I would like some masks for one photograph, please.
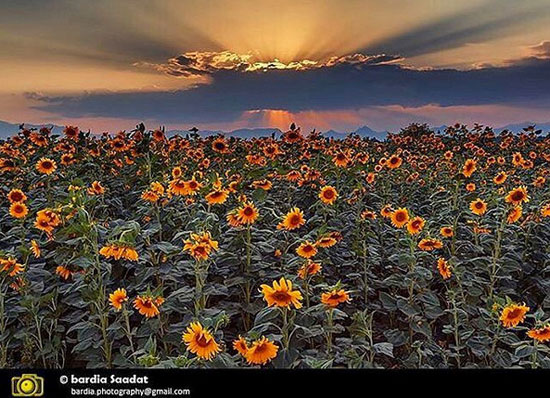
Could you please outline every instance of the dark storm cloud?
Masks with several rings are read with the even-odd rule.
[[[481,42],[512,34],[530,25],[539,23],[543,21],[550,22],[550,8],[548,0],[492,0],[475,7],[419,26],[370,45],[362,51],[370,53],[384,52],[399,54],[408,58],[421,55],[459,47],[469,43]]]
[[[223,69],[212,74],[213,82],[186,90],[170,92],[94,93],[81,96],[57,97],[34,97],[44,102],[36,108],[68,117],[110,117],[163,120],[167,122],[207,123],[212,122],[225,122],[237,119],[244,111],[258,109],[283,109],[291,111],[349,109],[397,104],[412,107],[435,103],[443,106],[497,104],[550,106],[550,59],[531,58],[505,67],[461,71],[449,69],[443,70],[422,70],[408,69],[398,65],[357,65],[344,63],[335,66],[302,71],[284,70],[272,70],[268,72],[242,72]]]

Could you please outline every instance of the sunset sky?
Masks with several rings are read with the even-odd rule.
[[[478,122],[495,126],[527,121],[550,122],[550,0],[361,0],[272,1],[268,0],[2,0],[0,7],[0,120],[15,122],[71,124],[96,131],[130,129],[142,119],[148,127],[191,128],[231,130],[242,127],[286,127],[293,121],[307,129],[351,131],[365,124],[376,130],[396,129],[414,121],[435,125]]]

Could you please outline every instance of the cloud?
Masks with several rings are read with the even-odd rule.
[[[358,66],[388,64],[404,60],[398,56],[382,54],[376,55],[369,55],[359,53],[341,56],[333,56],[324,61],[301,60],[284,63],[277,59],[266,61],[259,60],[252,54],[239,54],[229,51],[214,52],[210,51],[195,51],[185,53],[171,58],[165,63],[138,62],[133,65],[139,67],[152,69],[171,76],[187,78],[211,75],[217,72],[226,71],[248,72],[278,70],[287,70],[304,71],[322,68],[329,68],[341,65],[353,65]]]
[[[399,54],[408,58],[460,47],[470,43],[485,42],[491,39],[498,39],[518,33],[525,29],[525,23],[532,24],[543,21],[549,22],[550,18],[547,0],[524,0],[520,2],[513,0],[490,0],[460,12],[429,21],[425,23],[371,44],[364,48],[363,51],[376,53],[384,51],[390,53]]]
[[[144,119],[154,119],[168,123],[198,123],[229,122],[239,119],[244,112],[260,109],[282,109],[293,112],[356,109],[374,106],[400,105],[406,107],[418,107],[430,104],[444,106],[500,104],[521,105],[531,104],[537,107],[550,106],[550,59],[533,59],[528,63],[513,64],[505,67],[494,67],[463,71],[450,69],[440,70],[419,70],[406,68],[398,64],[372,64],[368,62],[352,63],[349,58],[331,61],[332,66],[311,68],[306,70],[276,69],[267,73],[242,71],[242,68],[228,69],[225,61],[212,70],[194,65],[192,68],[210,73],[211,82],[185,90],[166,92],[90,93],[77,96],[34,96],[40,103],[36,107],[41,110],[57,114],[64,117],[114,117]]]
[[[539,44],[534,46],[532,46],[529,48],[532,52],[534,57],[546,59],[550,57],[550,41],[544,41]]]

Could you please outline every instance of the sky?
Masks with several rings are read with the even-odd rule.
[[[141,120],[149,127],[219,129],[227,131],[239,128],[274,127],[284,129],[294,121],[304,129],[352,131],[365,124],[376,130],[396,130],[414,121],[434,125],[475,122],[496,127],[523,122],[550,123],[550,0],[342,0],[254,0],[2,0],[0,7],[0,120],[16,123],[74,125],[99,132],[130,129]]]

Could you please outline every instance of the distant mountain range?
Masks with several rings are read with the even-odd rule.
[[[6,122],[4,121],[0,121],[0,138],[5,138],[11,136],[15,134],[19,131],[19,125],[17,124]],[[25,123],[25,127],[30,129],[31,128],[36,128],[38,129],[44,126],[52,127],[52,132],[57,134],[61,133],[64,127],[50,124],[37,124],[39,125]]]
[[[220,135],[233,136],[244,139],[249,139],[255,137],[270,137],[273,133],[277,138],[283,133],[279,128],[244,128],[230,131],[214,130],[199,130],[198,134],[202,136]],[[331,138],[342,138],[349,134],[355,134],[364,137],[375,138],[382,141],[387,135],[387,131],[376,131],[365,125],[353,131],[347,132],[337,131],[332,129],[321,133],[323,136]],[[545,133],[550,132],[550,122],[537,124],[530,122],[511,124],[493,129],[498,133],[506,129],[515,132],[521,132],[525,126],[536,125],[536,129],[541,129]],[[5,138],[11,136],[19,131],[19,125],[3,121],[0,121],[0,138]],[[168,136],[179,134],[183,136],[191,133],[187,130],[182,130],[174,129],[166,131]],[[63,127],[50,124],[45,125],[52,128],[53,133],[58,134],[62,133]],[[431,128],[435,131],[443,132],[447,126],[444,125]],[[25,128],[39,128],[44,125],[29,124],[25,123]]]

